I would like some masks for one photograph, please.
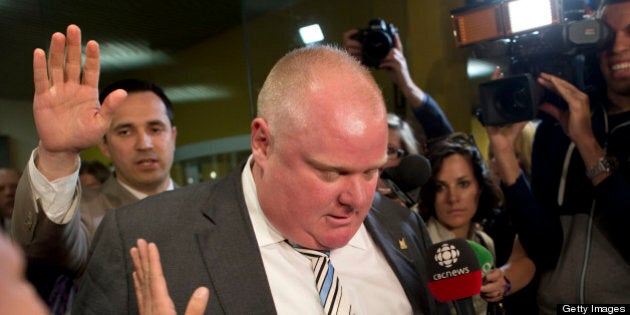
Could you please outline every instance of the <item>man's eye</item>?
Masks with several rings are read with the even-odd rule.
[[[155,127],[151,128],[152,133],[156,134],[158,133],[162,133],[160,132],[164,131],[164,128],[158,127]]]
[[[323,179],[326,181],[333,181],[339,177],[340,176],[339,172],[333,171],[323,171],[322,174]]]

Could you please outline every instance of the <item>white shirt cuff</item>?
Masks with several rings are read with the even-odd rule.
[[[50,220],[58,224],[64,224],[68,223],[75,213],[79,203],[80,197],[78,193],[78,189],[79,167],[70,175],[55,180],[51,182],[38,170],[34,162],[37,152],[37,148],[32,151],[29,161],[29,176],[31,180],[34,197],[35,209],[38,209],[37,204],[38,200],[44,212]]]

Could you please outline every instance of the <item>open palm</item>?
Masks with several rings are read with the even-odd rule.
[[[86,56],[84,69],[81,74],[81,31],[75,24],[67,27],[67,37],[60,33],[53,34],[50,46],[48,63],[43,49],[35,49],[33,57],[33,63],[35,91],[33,109],[36,126],[41,141],[40,147],[51,152],[73,152],[77,153],[98,143],[104,134],[109,125],[113,112],[127,94],[121,90],[112,93],[101,106],[98,99],[99,57],[98,44],[94,41],[89,41],[86,46]]]

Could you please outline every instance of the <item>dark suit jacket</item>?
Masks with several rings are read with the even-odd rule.
[[[226,178],[213,182],[207,182],[150,197],[138,203],[108,212],[96,233],[89,263],[83,278],[72,314],[138,314],[132,276],[133,267],[129,251],[139,237],[156,243],[160,250],[162,263],[169,291],[178,313],[182,314],[193,291],[200,286],[207,286],[210,290],[210,300],[206,314],[276,314],[275,308],[262,260],[243,195],[240,172],[235,172]],[[438,306],[428,291],[425,270],[426,249],[431,244],[423,222],[416,214],[377,195],[365,223],[368,231],[382,251],[399,279],[416,314],[438,314]],[[407,248],[402,250],[399,240],[404,239]]]

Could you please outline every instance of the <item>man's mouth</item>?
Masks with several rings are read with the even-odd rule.
[[[630,69],[630,62],[621,62],[623,63],[618,63],[614,64],[611,66],[611,70],[616,71],[618,71]]]

